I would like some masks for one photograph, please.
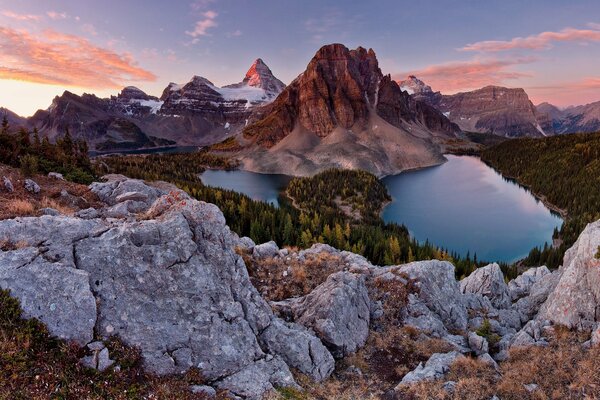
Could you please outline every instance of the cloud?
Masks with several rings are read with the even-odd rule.
[[[69,17],[67,13],[64,12],[48,11],[46,14],[48,17],[54,20],[57,20],[66,19]]]
[[[473,60],[446,63],[429,66],[419,70],[415,70],[393,75],[395,80],[403,80],[409,75],[414,75],[423,80],[434,89],[444,92],[455,92],[461,90],[465,90],[479,88],[489,85],[503,85],[507,81],[531,76],[528,74],[509,69],[517,65],[529,63],[536,60],[532,58],[522,58],[524,59],[504,60],[497,60],[493,59],[481,60],[477,59]]]
[[[227,37],[238,37],[243,35],[243,32],[240,30],[238,29],[232,32],[227,33]]]
[[[197,21],[193,30],[191,31],[186,31],[185,33],[190,36],[194,38],[198,38],[200,36],[209,36],[208,30],[211,28],[217,27],[218,23],[216,22],[216,18],[219,14],[217,12],[210,10],[202,13],[203,19]]]
[[[581,29],[567,28],[557,32],[548,31],[526,37],[517,37],[507,41],[482,41],[469,44],[459,50],[466,51],[491,52],[496,52],[517,49],[540,50],[550,48],[553,42],[577,42],[581,43],[596,42],[600,42],[600,26],[597,24],[587,24],[593,29]]]
[[[196,0],[190,4],[190,6],[194,11],[204,10],[210,6],[216,0]]]
[[[311,18],[306,20],[304,24],[306,31],[310,33],[312,38],[312,41],[318,43],[324,41],[325,35],[333,31],[338,31],[341,27],[343,19],[342,13],[339,10],[335,9],[327,12],[323,15],[317,18]]]
[[[93,36],[97,36],[98,34],[98,33],[94,25],[92,24],[87,23],[82,25],[81,24],[81,29],[83,32]]]
[[[120,88],[128,81],[155,81],[156,77],[153,73],[137,66],[131,55],[118,53],[96,46],[84,38],[73,35],[63,34],[53,30],[47,30],[38,36],[33,35],[26,31],[0,27],[0,52],[4,54],[0,68],[0,79],[20,80],[36,83],[53,84],[94,89],[105,89]]]
[[[21,14],[15,13],[11,11],[3,11],[1,14],[6,17],[16,20],[21,21],[40,21],[43,17],[40,15],[26,14]]]

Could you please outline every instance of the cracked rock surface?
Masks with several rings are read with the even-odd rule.
[[[85,345],[93,340],[118,335],[127,345],[140,347],[146,370],[159,374],[178,373],[195,366],[212,385],[244,398],[257,399],[275,386],[296,386],[287,363],[317,379],[325,379],[333,371],[333,358],[317,337],[310,331],[278,319],[250,282],[244,261],[233,249],[242,242],[226,225],[223,215],[216,206],[195,200],[168,184],[154,186],[113,174],[105,183],[94,183],[91,187],[107,205],[95,218],[86,219],[62,216],[44,216],[0,221],[0,236],[17,245],[14,250],[0,251],[0,287],[10,289],[12,295],[18,298],[27,317],[36,317],[46,324],[53,335]],[[120,218],[111,218],[105,211],[132,201]]]

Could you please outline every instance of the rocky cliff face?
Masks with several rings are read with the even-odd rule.
[[[399,84],[415,99],[426,103],[438,109],[453,122],[459,125],[462,130],[471,132],[490,133],[507,137],[539,137],[555,134],[552,121],[545,112],[539,112],[529,99],[527,93],[522,89],[516,89],[493,86],[489,86],[469,92],[458,93],[453,95],[444,95],[434,91],[418,78],[411,76]]]
[[[75,216],[49,215],[0,221],[0,235],[4,243],[0,250],[0,288],[10,290],[20,301],[26,317],[41,319],[53,335],[84,345],[92,341],[118,335],[126,344],[139,347],[147,370],[160,374],[178,373],[197,366],[209,385],[245,399],[258,399],[275,386],[298,387],[290,370],[290,366],[318,381],[327,378],[333,372],[335,358],[343,358],[365,346],[374,331],[383,336],[390,325],[409,327],[424,341],[435,337],[449,351],[436,354],[402,378],[397,390],[420,381],[443,378],[455,359],[472,356],[492,365],[507,358],[509,347],[545,345],[555,323],[599,332],[598,302],[600,221],[589,225],[566,255],[561,269],[550,273],[546,267],[534,268],[507,284],[497,263],[489,265],[458,282],[450,262],[433,260],[386,267],[373,266],[361,256],[320,244],[299,252],[279,248],[272,242],[256,246],[249,238],[240,238],[229,230],[218,207],[191,199],[183,192],[166,183],[149,184],[114,174],[89,187],[104,206],[77,212]],[[271,266],[283,286],[295,268],[316,268],[308,262],[315,257],[331,262],[335,270],[305,296],[267,303],[252,284],[240,253]],[[391,288],[406,288],[406,298],[399,302]],[[488,337],[496,336],[493,344],[476,332],[485,324]],[[594,333],[590,343],[596,343],[600,334]]]
[[[399,89],[398,84],[382,74],[373,49],[367,50],[360,47],[352,51],[340,44],[332,44],[321,48],[309,63],[305,71],[288,86],[274,102],[261,111],[260,118],[243,131],[244,140],[256,144],[260,147],[247,155],[245,166],[249,169],[297,174],[313,173],[320,169],[335,166],[349,167],[356,160],[347,158],[346,153],[357,150],[347,147],[360,142],[366,165],[375,158],[385,159],[385,165],[365,168],[378,174],[399,171],[404,168],[435,163],[440,159],[433,145],[434,138],[451,138],[459,130],[435,109],[417,102]],[[268,164],[263,153],[267,149],[272,149],[267,158],[278,160]],[[395,151],[400,147],[406,150],[395,153],[383,151],[389,145]],[[330,163],[324,164],[325,153],[334,154]],[[413,159],[411,153],[420,153],[421,163]],[[378,144],[370,142],[378,136],[380,140]],[[295,159],[291,164],[282,160]],[[394,145],[392,138],[395,134],[397,138]]]
[[[149,95],[135,87],[126,87],[116,96],[105,99],[86,94],[79,96],[69,92],[55,98],[48,109],[39,111],[25,122],[30,128],[37,127],[41,134],[53,140],[63,135],[68,127],[72,136],[87,140],[92,150],[122,150],[173,145],[206,145],[220,141],[245,127],[254,110],[259,106],[269,103],[282,91],[285,85],[274,76],[266,64],[260,59],[254,62],[242,82],[221,88],[217,87],[204,77],[194,76],[187,84],[170,83],[159,98]]]

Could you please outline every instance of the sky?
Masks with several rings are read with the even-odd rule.
[[[351,48],[361,46],[375,49],[383,73],[400,80],[410,74],[416,75],[435,89],[447,94],[479,88],[490,84],[524,88],[535,104],[546,101],[561,107],[589,103],[600,99],[600,1],[513,0],[485,1],[422,0],[418,1],[388,0],[371,1],[329,0],[105,0],[101,1],[71,0],[0,0],[0,105],[26,117],[49,106],[53,97],[67,90],[80,94],[85,92],[104,97],[117,94],[123,86],[136,86],[157,97],[170,82],[185,83],[195,75],[204,76],[219,86],[240,81],[253,61],[260,56],[283,83],[289,83],[302,72],[320,46],[331,43],[342,43]]]

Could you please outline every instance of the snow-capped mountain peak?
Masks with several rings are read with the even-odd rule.
[[[248,70],[242,82],[226,86],[224,88],[236,88],[251,87],[263,89],[267,97],[273,99],[282,92],[285,87],[285,84],[275,77],[270,69],[261,58],[257,58],[253,63]]]

